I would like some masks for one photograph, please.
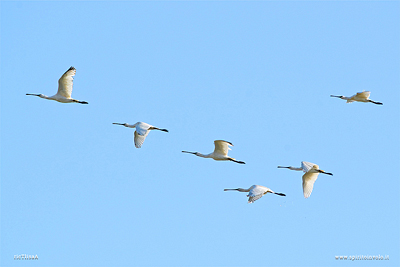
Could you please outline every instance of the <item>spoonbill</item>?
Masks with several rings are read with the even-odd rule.
[[[121,125],[130,128],[136,128],[135,132],[134,133],[134,143],[136,148],[140,148],[145,140],[150,130],[158,130],[166,132],[168,132],[168,130],[166,129],[161,129],[148,124],[143,122],[138,122],[134,124],[133,125],[125,123],[114,123],[112,124]]]
[[[75,68],[71,66],[61,77],[58,81],[58,93],[50,97],[42,94],[25,94],[28,95],[37,96],[41,98],[58,101],[58,102],[65,103],[74,103],[87,104],[89,103],[85,101],[81,101],[74,99],[71,98],[71,95],[73,87],[73,76],[75,76],[76,72]]]
[[[241,192],[248,192],[250,193],[246,196],[249,197],[248,202],[248,203],[252,203],[261,198],[262,196],[268,194],[266,193],[271,193],[276,194],[280,196],[286,196],[285,194],[281,193],[277,193],[266,187],[258,185],[254,185],[247,189],[240,188],[234,189],[224,189],[224,191],[233,191],[235,190]]]
[[[245,162],[237,160],[228,156],[228,150],[232,150],[228,147],[233,145],[233,144],[229,142],[222,140],[215,140],[214,142],[215,148],[213,152],[205,155],[198,152],[194,152],[182,151],[184,153],[188,153],[193,154],[200,157],[207,158],[211,158],[215,160],[225,161],[227,160],[235,162],[241,164],[245,164]]]
[[[356,101],[359,102],[370,102],[378,105],[382,105],[384,104],[380,102],[376,102],[369,99],[370,93],[370,91],[366,91],[364,90],[363,92],[359,92],[354,95],[350,97],[339,96],[331,95],[331,97],[335,97],[340,98],[348,101],[346,102],[349,103]]]
[[[298,167],[293,167],[289,166],[289,167],[278,166],[278,168],[287,168],[291,170],[300,171],[306,172],[305,173],[302,177],[303,194],[306,199],[310,196],[313,189],[313,186],[315,182],[318,177],[319,173],[323,173],[329,175],[334,175],[331,173],[329,173],[319,169],[319,166],[313,163],[302,161],[301,164],[302,167],[296,168]]]

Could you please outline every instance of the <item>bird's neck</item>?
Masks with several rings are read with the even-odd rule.
[[[202,154],[198,152],[197,151],[195,155],[200,157],[207,158],[211,158],[212,157],[212,153],[208,154]]]
[[[238,188],[237,191],[242,192],[248,192],[251,190],[249,189]]]

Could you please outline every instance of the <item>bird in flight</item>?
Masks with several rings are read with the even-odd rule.
[[[182,151],[184,153],[188,153],[193,154],[200,157],[207,158],[211,158],[218,161],[227,161],[227,160],[235,162],[241,164],[245,164],[245,162],[237,160],[228,156],[228,150],[232,150],[228,147],[233,145],[233,144],[229,142],[222,140],[215,140],[214,142],[215,148],[213,152],[205,155],[198,152],[194,152]]]
[[[70,67],[61,77],[58,81],[58,89],[57,94],[56,94],[50,97],[42,94],[25,94],[27,95],[38,96],[38,97],[50,100],[54,100],[63,103],[74,103],[87,104],[89,103],[85,101],[81,101],[74,99],[71,98],[71,95],[73,87],[73,77],[76,73],[76,69],[74,67]]]
[[[168,130],[166,129],[161,129],[148,124],[143,122],[138,122],[134,124],[133,125],[125,123],[114,123],[112,124],[121,125],[130,128],[136,128],[135,132],[134,133],[134,143],[136,148],[140,148],[145,140],[150,130],[158,130],[166,132],[168,132]]]
[[[289,167],[278,166],[278,168],[287,168],[291,170],[300,171],[306,172],[305,173],[302,177],[303,194],[306,199],[310,196],[313,189],[313,186],[315,182],[318,177],[319,173],[323,173],[329,175],[334,175],[331,173],[329,173],[319,169],[319,166],[313,163],[302,161],[301,164],[302,167],[296,168],[298,167],[293,167],[289,166]]]
[[[268,193],[272,193],[281,196],[286,196],[285,194],[281,193],[277,193],[266,187],[258,185],[254,185],[247,189],[240,188],[234,189],[224,189],[224,191],[235,191],[244,192],[248,192],[250,193],[246,196],[249,197],[248,202],[248,203],[252,203],[261,198],[262,196],[267,194]]]
[[[347,103],[350,103],[355,101],[360,102],[370,102],[379,105],[383,105],[383,103],[370,100],[369,98],[370,94],[370,91],[362,91],[364,92],[359,92],[354,95],[350,97],[340,96],[331,95],[331,97],[335,97],[347,100]]]

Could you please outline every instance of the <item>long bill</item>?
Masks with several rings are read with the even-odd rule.
[[[224,191],[235,191],[243,192],[247,192],[251,191],[248,189],[239,188],[235,189],[224,189]]]
[[[181,152],[186,153],[195,154],[195,156],[197,152],[191,152],[187,151],[183,151]]]
[[[123,125],[125,124],[119,123],[113,123],[112,124],[119,125]]]

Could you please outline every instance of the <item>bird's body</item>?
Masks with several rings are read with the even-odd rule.
[[[112,124],[121,125],[130,128],[136,128],[135,132],[134,133],[134,143],[136,148],[140,148],[142,145],[150,130],[158,130],[166,132],[168,132],[168,130],[166,129],[160,129],[149,124],[142,122],[138,122],[134,124],[133,125],[125,123],[114,123]]]
[[[188,153],[193,154],[200,157],[207,158],[211,158],[218,161],[232,161],[241,164],[245,164],[245,162],[241,161],[239,161],[233,158],[228,156],[228,151],[230,150],[229,146],[233,146],[233,144],[229,142],[222,140],[215,140],[214,142],[215,148],[213,152],[208,154],[202,154],[198,152],[194,152],[182,151],[184,153]]]
[[[70,67],[61,77],[58,82],[59,85],[58,88],[57,94],[50,96],[51,97],[41,94],[25,94],[27,95],[31,95],[50,100],[52,100],[63,103],[74,103],[87,104],[89,103],[85,101],[81,101],[71,98],[71,95],[73,87],[73,77],[76,73],[76,69],[74,67]]]
[[[347,103],[358,102],[366,102],[364,103],[370,102],[379,105],[383,105],[383,103],[379,102],[373,101],[369,99],[370,93],[369,91],[362,91],[364,92],[359,92],[354,95],[350,97],[340,96],[331,95],[331,97],[335,97],[347,100]]]
[[[315,164],[308,162],[302,161],[301,163],[302,167],[298,168],[289,166],[289,167],[278,166],[278,168],[287,168],[291,170],[302,171],[305,173],[302,177],[303,194],[306,199],[310,196],[313,189],[313,186],[315,182],[318,177],[319,173],[323,173],[329,175],[334,175],[331,173],[329,173],[319,169],[319,166]]]
[[[268,193],[271,193],[276,194],[282,196],[286,196],[285,194],[281,193],[277,193],[268,188],[264,186],[257,185],[253,185],[248,189],[239,188],[235,189],[224,189],[224,191],[235,191],[244,192],[248,192],[250,193],[246,196],[249,197],[248,202],[248,203],[252,203],[259,199],[264,195]]]

